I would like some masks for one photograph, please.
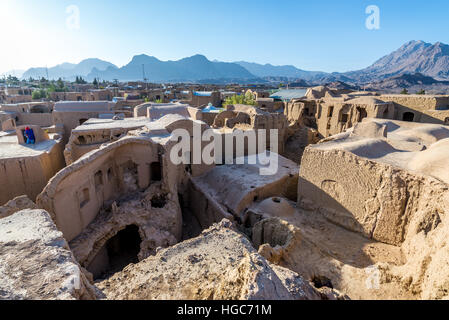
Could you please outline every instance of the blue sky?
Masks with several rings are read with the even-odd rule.
[[[422,40],[433,43],[439,41],[449,44],[449,0],[369,0],[314,1],[290,0],[130,0],[126,1],[110,0],[0,0],[0,27],[2,38],[0,61],[0,73],[14,69],[24,69],[34,66],[51,66],[64,62],[78,62],[86,58],[97,57],[121,66],[129,62],[133,55],[144,53],[164,60],[174,60],[200,53],[212,60],[231,61],[241,60],[279,65],[290,64],[306,70],[337,71],[341,72],[363,68],[411,40]],[[368,5],[377,5],[380,10],[380,30],[368,30],[365,26],[366,15],[365,10]],[[79,7],[79,29],[70,29],[66,24],[69,14],[65,11],[70,4]]]

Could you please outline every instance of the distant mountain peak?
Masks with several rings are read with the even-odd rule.
[[[433,44],[425,42],[421,40],[413,40],[406,43],[398,49],[375,62],[373,65],[365,69],[346,73],[347,76],[355,79],[360,82],[367,82],[385,79],[406,73],[410,74],[417,73],[440,80],[445,80],[449,79],[449,46],[440,42]]]

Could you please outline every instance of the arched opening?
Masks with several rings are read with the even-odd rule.
[[[96,172],[94,176],[95,188],[97,189],[102,186],[103,186],[103,174],[101,170],[97,172]]]
[[[83,145],[86,144],[86,138],[83,136],[79,136],[78,139],[78,143],[79,145]]]
[[[140,246],[142,241],[139,232],[139,228],[135,225],[130,225],[116,234],[115,236],[108,240],[87,268],[87,270],[93,274],[95,280],[100,279],[105,279],[114,274],[122,270],[130,264],[139,262],[138,255],[140,251]]]
[[[446,117],[444,121],[445,126],[446,125],[449,125],[449,117]]]
[[[357,106],[358,116],[358,122],[362,122],[362,120],[368,116],[367,113],[366,109],[358,107]]]
[[[414,117],[415,117],[414,113],[410,112],[405,112],[402,119],[403,121],[412,122],[414,121]]]
[[[109,168],[107,172],[108,181],[110,182],[113,181],[114,177],[114,175],[112,169],[113,168]]]
[[[385,110],[384,110],[382,118],[384,119],[388,119],[389,117],[389,108],[387,108],[389,107],[385,108]]]

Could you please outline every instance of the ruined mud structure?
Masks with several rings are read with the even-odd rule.
[[[9,182],[9,187],[1,185],[0,230],[0,299],[283,299],[287,300],[324,299],[449,299],[448,264],[449,250],[447,245],[449,201],[449,127],[444,125],[444,97],[409,98],[403,101],[396,97],[320,87],[310,89],[305,97],[285,104],[284,112],[268,112],[252,106],[229,106],[205,122],[201,118],[201,110],[180,104],[146,104],[135,107],[135,118],[89,119],[67,123],[62,133],[72,126],[65,150],[61,135],[35,127],[39,142],[33,148],[20,144],[22,127],[11,123],[4,126],[15,129],[1,132],[0,143],[9,144],[2,164],[21,167],[24,185]],[[244,141],[242,153],[222,154],[222,159],[241,157],[243,164],[209,163],[203,159],[198,163],[173,163],[172,152],[179,154],[177,129],[186,129],[191,144],[199,146],[201,153],[209,151],[207,142],[197,140],[196,131],[212,130],[216,139],[224,142],[229,135],[277,129],[279,147],[275,159],[276,173],[260,175],[267,164],[261,162],[256,151]],[[269,140],[265,145],[271,156],[276,155]],[[414,111],[413,120],[404,114]],[[191,150],[182,156],[192,159]],[[8,178],[9,167],[2,175]],[[58,148],[58,156],[50,154]]]

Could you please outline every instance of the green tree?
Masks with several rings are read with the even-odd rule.
[[[249,95],[236,95],[226,98],[224,103],[223,106],[240,104],[249,105],[253,105],[253,106],[257,105],[257,103],[254,99],[251,94],[247,94]]]
[[[49,91],[46,89],[41,89],[43,88],[35,90],[32,93],[32,99],[37,100],[43,99],[47,99],[49,96]]]
[[[427,92],[423,89],[419,90],[421,91],[416,92],[417,95],[425,95],[426,93]]]
[[[405,87],[401,92],[401,94],[406,95],[409,93],[407,89]]]
[[[99,84],[98,80],[95,78],[94,77],[93,84],[95,87],[96,88],[98,88]]]
[[[87,82],[80,76],[78,77],[77,75],[76,78],[75,83],[78,84],[87,84]]]
[[[41,97],[41,93],[40,90],[34,90],[32,93],[32,99],[35,100],[39,100],[43,97]]]
[[[6,83],[12,85],[17,85],[19,83],[19,79],[17,77],[9,75],[6,80]]]
[[[57,88],[61,90],[63,90],[65,86],[63,81],[60,77],[57,81]]]

